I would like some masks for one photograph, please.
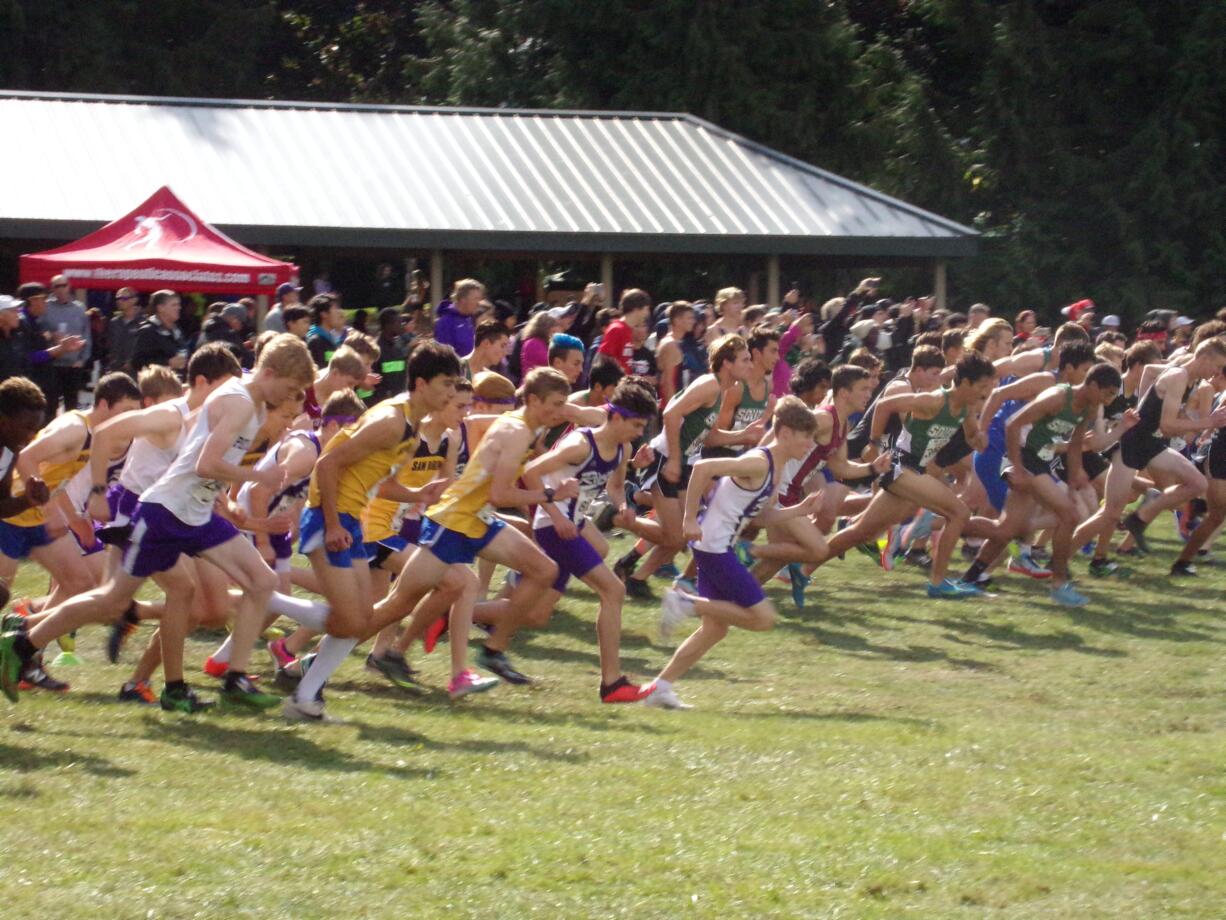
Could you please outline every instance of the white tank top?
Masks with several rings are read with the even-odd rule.
[[[69,481],[65,488],[65,493],[74,509],[80,513],[85,513],[92,485],[92,475],[90,466],[87,462]],[[107,468],[105,485],[109,486],[118,480],[119,475],[131,450],[130,445],[128,450],[120,457],[110,462]]]
[[[773,456],[769,450],[760,449],[768,461],[768,471],[763,485],[753,490],[748,490],[738,485],[732,476],[724,477],[719,480],[714,493],[700,517],[702,538],[692,543],[693,548],[710,553],[723,553],[732,549],[741,531],[747,522],[762,511],[774,494],[776,481],[776,470]]]
[[[14,454],[7,448],[0,447],[0,482],[2,482],[13,462],[15,458]]]
[[[318,435],[313,431],[292,429],[256,463],[254,469],[260,471],[277,466],[280,449],[296,439],[307,441],[314,447],[316,459],[322,451]],[[271,516],[290,509],[300,499],[305,499],[310,479],[310,472],[305,477],[295,482],[288,483],[270,499],[267,515]],[[245,481],[240,488],[237,498],[238,505],[249,514],[253,513],[250,504],[251,493],[255,483]],[[265,513],[262,508],[257,516],[263,517]]]
[[[602,458],[590,427],[577,430],[586,438],[588,449],[587,457],[578,464],[565,466],[541,478],[545,487],[556,488],[568,479],[575,478],[579,481],[579,494],[578,498],[557,502],[565,517],[576,524],[584,520],[590,507],[604,491],[609,478],[623,463],[623,450],[620,444],[613,459],[606,460]],[[533,521],[534,529],[552,526],[552,520],[542,506],[537,506]]]
[[[253,442],[264,420],[264,410],[255,405],[242,380],[233,378],[215,390],[198,412],[194,423],[183,439],[177,456],[166,471],[140,496],[141,501],[160,504],[186,524],[201,527],[212,517],[214,500],[227,487],[223,481],[203,479],[196,472],[196,465],[211,431],[208,420],[211,403],[222,398],[239,396],[254,408],[250,419],[222,457],[226,463],[237,465]]]
[[[143,437],[135,438],[128,453],[127,460],[119,477],[119,483],[127,490],[139,496],[153,484],[169,467],[178,454],[184,438],[184,424],[190,413],[186,396],[170,402],[180,413],[180,432],[169,447],[162,448]]]

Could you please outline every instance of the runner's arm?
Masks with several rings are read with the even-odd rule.
[[[147,437],[176,432],[181,425],[181,416],[177,408],[163,403],[143,409],[126,412],[107,420],[95,430],[89,464],[92,486],[101,486],[106,484],[107,469],[111,461],[122,453],[122,448],[128,446],[136,437]]]
[[[687,485],[684,524],[697,527],[697,517],[701,502],[707,491],[710,484],[715,478],[727,476],[739,476],[745,478],[766,475],[769,465],[765,456],[760,452],[755,451],[738,457],[700,460],[692,466],[692,475]]]
[[[389,412],[375,416],[364,416],[363,420],[350,438],[333,449],[322,454],[315,465],[316,484],[319,490],[321,509],[326,527],[336,528],[340,526],[337,504],[337,490],[341,472],[378,450],[393,447],[398,443],[404,428],[404,421],[399,412],[393,414]]]
[[[1006,455],[1014,469],[1024,471],[1021,459],[1021,432],[1025,427],[1054,414],[1061,409],[1065,396],[1063,391],[1054,387],[1049,387],[1048,391],[1025,405],[1008,420],[1005,426]]]
[[[657,367],[659,375],[659,382],[658,393],[661,404],[666,406],[675,393],[673,370],[682,362],[680,348],[676,342],[670,340],[661,347],[657,354]]]
[[[543,477],[564,467],[576,465],[583,462],[589,452],[585,437],[573,431],[547,453],[531,461],[524,469],[521,478],[529,490],[538,491],[543,495],[544,489]],[[554,502],[541,502],[540,506],[550,518],[556,528],[564,525],[567,520]]]
[[[210,433],[205,441],[195,467],[196,474],[202,478],[234,483],[267,479],[267,471],[256,472],[253,467],[245,467],[227,462],[224,454],[233,447],[239,433],[250,420],[254,409],[248,401],[236,395],[226,395],[212,402],[201,410],[209,413]]]

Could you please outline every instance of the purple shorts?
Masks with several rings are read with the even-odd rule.
[[[109,488],[106,496],[111,515],[111,522],[115,525],[122,525],[130,522],[139,501],[139,494],[130,491],[120,483],[114,483]]]
[[[410,545],[417,545],[419,541],[422,524],[422,519],[419,517],[415,518],[407,518],[403,521],[399,536],[406,541]]]
[[[203,525],[195,526],[184,523],[162,505],[154,503],[139,503],[132,518],[133,532],[123,558],[123,569],[133,577],[147,577],[174,567],[180,555],[199,555],[238,536],[239,532],[232,523],[215,514]]]
[[[767,598],[762,587],[731,550],[721,553],[712,553],[690,547],[697,566],[697,584],[698,594],[706,599],[726,601],[748,609]]]
[[[558,565],[559,573],[552,587],[559,592],[564,591],[571,577],[581,578],[603,562],[602,557],[582,535],[582,528],[577,536],[571,539],[560,538],[552,525],[534,530],[534,537],[539,547]]]

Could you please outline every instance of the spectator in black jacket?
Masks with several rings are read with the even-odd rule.
[[[253,356],[246,346],[245,322],[248,312],[242,303],[231,303],[223,306],[221,310],[213,314],[205,321],[202,332],[205,342],[221,341],[231,345],[242,366],[249,369],[253,363]]]
[[[77,336],[66,336],[57,342],[39,326],[38,316],[47,292],[40,284],[21,286],[18,292],[25,296],[25,302],[6,295],[0,295],[0,380],[15,376],[25,376],[42,388],[51,413],[55,404],[47,394],[55,388],[55,379],[51,369],[54,358],[79,352],[84,346],[84,340]]]
[[[131,360],[137,332],[144,321],[138,293],[130,287],[125,287],[116,292],[115,302],[116,308],[112,314],[108,326],[107,340],[108,344],[108,360],[105,370],[132,373]]]
[[[136,374],[148,365],[158,364],[167,366],[181,372],[187,365],[187,344],[177,324],[181,309],[180,297],[175,291],[163,289],[151,295],[149,302],[154,314],[138,329],[133,348],[132,360],[133,370]]]

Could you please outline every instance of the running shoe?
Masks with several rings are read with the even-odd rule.
[[[390,651],[376,657],[373,653],[368,655],[365,661],[366,670],[380,674],[400,689],[420,694],[425,691],[413,670],[407,663],[404,657]]]
[[[476,658],[479,666],[493,673],[506,682],[515,685],[527,685],[533,682],[531,678],[514,668],[504,652],[492,652],[483,647]]]
[[[1104,558],[1095,558],[1090,563],[1088,569],[1090,575],[1098,578],[1111,576],[1122,577],[1128,577],[1131,573],[1131,569]]]
[[[203,664],[202,671],[208,676],[219,679],[224,678],[229,668],[228,662],[224,661],[219,661],[210,656],[208,656]]]
[[[471,694],[485,692],[493,689],[499,685],[500,681],[495,677],[482,677],[475,671],[471,669],[466,669],[451,679],[448,685],[448,693],[451,700],[457,700]]]
[[[1010,558],[1007,569],[1010,573],[1023,575],[1038,580],[1052,578],[1052,571],[1039,565],[1028,553],[1019,553],[1018,555]]]
[[[982,578],[974,583],[959,580],[954,582],[956,586],[965,596],[972,597],[982,597],[987,596],[987,588],[992,583],[990,578]]]
[[[266,642],[270,642],[285,638],[287,634],[285,630],[280,627],[274,625],[269,627],[262,632],[261,636]]]
[[[52,663],[55,667],[74,667],[81,666],[83,660],[76,654],[75,637],[75,631],[56,639],[57,644],[61,650]]]
[[[645,698],[650,688],[632,684],[624,675],[612,683],[607,685],[601,684],[600,693],[601,702],[607,704],[630,703],[639,701]]]
[[[130,604],[121,616],[110,627],[106,650],[107,659],[112,664],[117,663],[123,646],[137,628],[139,621],[134,604]]]
[[[292,671],[284,667],[278,667],[274,673],[274,678],[273,682],[275,687],[280,690],[287,693],[293,693],[297,688],[303,676],[300,672]]]
[[[616,510],[613,505],[609,503],[605,503],[595,515],[592,521],[601,533],[608,533],[613,527],[614,518],[616,514]]]
[[[1195,565],[1189,562],[1181,560],[1176,560],[1172,565],[1170,569],[1170,575],[1173,577],[1197,577],[1198,573]]]
[[[695,582],[691,579],[679,576],[675,578],[672,584],[673,588],[692,595],[698,593]]]
[[[912,565],[927,570],[931,569],[932,563],[932,557],[928,552],[920,548],[911,548],[905,557],[907,564]]]
[[[117,696],[119,702],[137,703],[144,705],[158,705],[158,697],[153,691],[148,681],[130,681],[123,684]]]
[[[654,600],[655,596],[647,584],[645,580],[629,577],[625,579],[626,593],[627,597],[640,600]]]
[[[876,563],[880,565],[880,550],[874,543],[864,543],[856,546],[857,550],[871,559]]]
[[[295,656],[287,650],[284,638],[276,638],[267,643],[266,648],[275,668],[283,668],[293,661]]]
[[[656,574],[660,577],[674,579],[674,580],[682,576],[682,574],[674,563],[670,562],[658,567]]]
[[[1089,598],[1077,591],[1073,586],[1073,582],[1070,580],[1052,589],[1049,596],[1054,601],[1062,605],[1076,607],[1084,606],[1089,603]]]
[[[694,604],[686,595],[675,589],[669,589],[663,594],[661,606],[660,634],[662,639],[668,639],[679,624],[694,614]]]
[[[70,689],[69,683],[55,678],[44,670],[42,666],[42,656],[38,655],[27,664],[22,672],[19,684],[19,690],[32,690],[37,689],[50,692],[65,693]]]
[[[672,710],[688,710],[694,707],[683,702],[671,687],[667,688],[660,687],[655,681],[647,687],[647,693],[643,699],[643,704],[647,706]]]
[[[1048,565],[1051,561],[1051,557],[1049,551],[1045,548],[1041,546],[1032,546],[1029,552],[1030,558],[1040,565]]]
[[[0,689],[11,702],[15,703],[19,702],[19,686],[22,669],[22,660],[12,645],[19,634],[16,631],[0,635]]]
[[[750,542],[745,540],[738,540],[735,545],[734,550],[738,559],[747,569],[751,569],[755,566],[756,562],[752,554]]]
[[[0,634],[18,631],[18,632],[25,632],[27,625],[25,617],[15,611],[0,615]]]
[[[909,524],[905,525],[901,535],[901,545],[909,550],[916,541],[924,539],[932,533],[932,526],[936,516],[932,511],[925,509],[913,517]]]
[[[927,587],[927,593],[929,598],[938,599],[964,599],[971,595],[962,589],[961,585],[947,578],[937,585],[929,583]]]
[[[424,650],[427,654],[432,653],[441,639],[449,631],[449,616],[443,615],[434,621],[427,629],[423,637],[423,646]]]
[[[221,701],[229,706],[257,710],[265,710],[277,705],[283,699],[273,694],[264,692],[257,688],[248,675],[242,674],[232,681],[227,677],[227,684],[221,692],[220,697]]]
[[[314,700],[304,702],[297,699],[296,695],[292,695],[285,698],[282,704],[282,714],[285,719],[292,722],[311,722],[322,723],[334,721],[327,716],[325,709],[325,703],[321,691]]]
[[[899,547],[901,542],[902,526],[896,525],[889,530],[880,554],[879,563],[884,571],[893,571],[895,558],[898,554]]]
[[[629,552],[617,560],[613,567],[613,572],[615,576],[624,581],[628,582],[632,575],[638,562],[640,557]]]
[[[1146,522],[1141,521],[1135,511],[1126,517],[1123,521],[1123,525],[1132,536],[1137,548],[1143,554],[1148,555],[1151,550],[1145,535]]]
[[[165,711],[193,714],[206,710],[215,706],[214,702],[200,699],[190,687],[185,687],[174,689],[165,687],[159,701],[161,708]]]
[[[804,574],[803,567],[800,563],[790,563],[786,568],[791,587],[791,597],[797,610],[804,610],[804,594],[811,580],[809,576]]]
[[[1146,554],[1136,545],[1129,547],[1121,547],[1115,551],[1119,555],[1127,557],[1135,557],[1139,558]]]

